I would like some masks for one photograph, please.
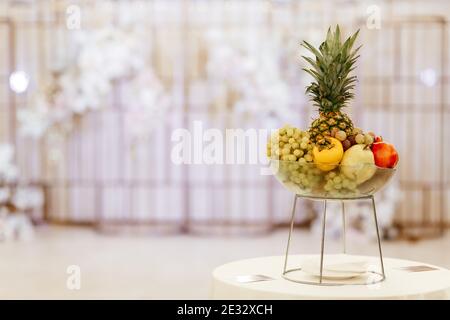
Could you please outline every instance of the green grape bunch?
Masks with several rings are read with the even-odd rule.
[[[299,188],[304,191],[313,189],[317,187],[323,179],[322,177],[323,173],[313,164],[313,153],[312,155],[313,146],[308,132],[293,127],[286,125],[274,132],[271,136],[270,140],[267,144],[267,156],[273,160],[281,160],[279,164],[280,166],[279,170],[282,177],[286,184],[294,189]]]
[[[354,195],[358,193],[357,187],[357,183],[351,179],[350,179],[342,173],[336,170],[328,172],[325,176],[325,183],[323,187],[326,192],[332,196],[349,196]]]
[[[293,127],[287,124],[280,129],[272,133],[270,140],[267,144],[267,155],[269,159],[296,162],[300,164],[304,164],[313,162],[313,157],[312,152],[313,146],[310,140],[309,133]]]

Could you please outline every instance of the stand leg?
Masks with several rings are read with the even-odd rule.
[[[371,196],[373,211],[374,218],[377,235],[377,237],[379,252],[381,267],[382,271],[383,279],[385,278],[385,273],[381,245],[379,230],[376,210],[375,201],[373,196]]]
[[[342,231],[343,231],[342,235],[343,253],[346,254],[346,225],[345,208],[344,201],[341,201],[342,213]]]
[[[327,200],[324,200],[324,210],[323,214],[322,231],[321,249],[320,266],[320,283],[322,283],[323,265],[324,248],[325,236],[326,217],[327,204]]]
[[[284,266],[283,273],[284,275],[287,269],[287,264],[289,252],[289,250],[291,239],[292,231],[293,231],[295,212],[297,199],[297,195],[295,195],[294,198],[291,216],[290,227],[288,238]]]

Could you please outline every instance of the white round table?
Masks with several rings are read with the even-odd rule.
[[[219,299],[450,299],[450,270],[424,263],[397,259],[385,258],[384,262],[386,274],[386,280],[378,284],[368,285],[333,286],[323,286],[299,284],[283,279],[281,274],[285,256],[272,256],[236,261],[221,266],[213,270],[212,299]],[[251,276],[260,275],[267,276],[274,279],[267,281],[245,282],[241,280],[243,276]],[[314,256],[300,255],[293,255],[288,258],[290,266],[299,264],[301,260]],[[412,272],[401,268],[415,266],[419,268],[427,266],[438,270],[433,270]],[[363,257],[369,259],[374,259],[376,265],[376,257]]]

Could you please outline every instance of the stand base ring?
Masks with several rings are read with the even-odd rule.
[[[293,282],[298,283],[309,285],[326,286],[342,286],[363,285],[367,286],[369,285],[373,285],[384,281],[387,278],[382,273],[374,271],[367,271],[367,273],[369,273],[373,274],[378,278],[370,281],[371,282],[359,283],[340,283],[328,281],[326,282],[320,282],[319,277],[317,277],[317,282],[311,281],[305,281],[292,278],[288,275],[286,274],[302,270],[301,266],[300,268],[289,269],[283,272],[282,277],[286,280]]]

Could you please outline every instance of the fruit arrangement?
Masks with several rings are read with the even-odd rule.
[[[326,40],[317,49],[307,42],[303,41],[302,46],[312,52],[316,59],[302,56],[312,67],[302,69],[313,77],[314,81],[306,88],[306,92],[310,97],[319,113],[318,118],[314,119],[307,131],[287,125],[273,133],[267,146],[267,156],[273,160],[283,160],[278,162],[278,178],[283,180],[284,184],[299,193],[315,193],[342,196],[358,195],[364,188],[368,193],[367,182],[377,175],[383,176],[381,168],[393,168],[397,165],[399,157],[394,147],[372,132],[366,132],[355,126],[352,120],[343,110],[354,96],[353,91],[357,77],[350,74],[355,68],[355,64],[359,56],[358,51],[360,47],[352,49],[359,32],[357,32],[341,43],[340,29],[338,25],[335,30],[328,29]]]

